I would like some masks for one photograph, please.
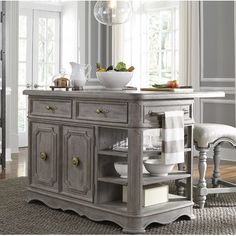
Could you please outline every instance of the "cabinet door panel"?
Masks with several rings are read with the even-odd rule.
[[[93,172],[92,168],[93,152],[93,129],[80,127],[70,127],[65,126],[63,129],[63,193],[70,195],[74,197],[89,201],[93,200],[92,192],[93,180]]]
[[[47,188],[54,191],[58,190],[58,156],[59,128],[57,125],[45,124],[37,123],[33,123],[32,126],[32,170],[33,168],[32,184],[40,187]]]

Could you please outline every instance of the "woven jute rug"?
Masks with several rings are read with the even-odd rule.
[[[95,222],[90,220],[85,217],[81,217],[72,212],[64,212],[60,210],[54,210],[49,208],[41,203],[32,203],[28,204],[25,200],[26,194],[26,187],[28,182],[28,178],[15,178],[17,179],[0,180],[0,234],[122,234],[121,228],[115,224],[108,222]],[[206,208],[201,210],[196,207],[194,207],[195,220],[190,220],[180,219],[168,225],[151,224],[147,229],[146,234],[220,234],[236,234],[236,194],[223,194],[216,198],[210,195],[208,198]]]

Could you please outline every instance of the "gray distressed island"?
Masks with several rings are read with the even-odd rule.
[[[124,232],[133,233],[143,233],[149,224],[155,222],[166,224],[171,222],[183,215],[193,219],[192,182],[192,175],[193,141],[192,136],[194,120],[193,115],[193,108],[194,98],[209,97],[224,97],[224,92],[202,92],[184,93],[125,91],[90,90],[78,91],[57,91],[25,90],[23,94],[28,95],[29,143],[29,175],[28,202],[38,200],[55,209],[72,210],[95,221],[111,221],[121,226]],[[163,112],[183,110],[185,123],[185,168],[180,165],[176,171],[164,177],[154,177],[143,173],[143,157],[153,156],[156,151],[143,149],[143,131],[149,129],[160,128],[160,117]],[[143,205],[143,190],[145,186],[161,183],[171,183],[175,181],[176,191],[170,197],[168,202],[145,207]],[[114,161],[128,161],[128,178],[120,178],[114,168]],[[125,140],[128,145],[127,150],[117,151],[113,147]],[[127,202],[122,202],[122,192],[123,186],[127,186]]]

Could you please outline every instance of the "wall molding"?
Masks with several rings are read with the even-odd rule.
[[[205,103],[212,104],[210,103],[215,104],[231,104],[235,105],[235,100],[231,100],[219,99],[201,99],[200,102],[200,111],[201,109],[200,118],[202,123],[203,119],[203,107]]]
[[[225,92],[226,93],[230,93],[231,95],[231,93],[235,94],[235,88],[234,87],[230,88],[232,87],[201,87],[201,90],[205,90],[218,91],[220,90]]]
[[[235,82],[235,78],[206,78],[201,76],[201,82],[227,82],[225,83],[230,82]]]

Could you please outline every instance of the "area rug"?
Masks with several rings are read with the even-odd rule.
[[[26,194],[26,187],[28,182],[28,178],[15,178],[17,179],[0,180],[0,234],[122,234],[122,231],[120,227],[110,222],[95,222],[90,220],[85,217],[81,217],[72,212],[64,212],[60,210],[53,210],[40,203],[32,203],[28,204],[25,200]],[[199,234],[236,234],[236,194],[223,194],[216,198],[210,195],[207,201],[207,205],[205,209],[201,210],[195,206],[194,208],[195,220],[190,220],[180,219],[168,225],[151,224],[146,230],[146,234]]]

